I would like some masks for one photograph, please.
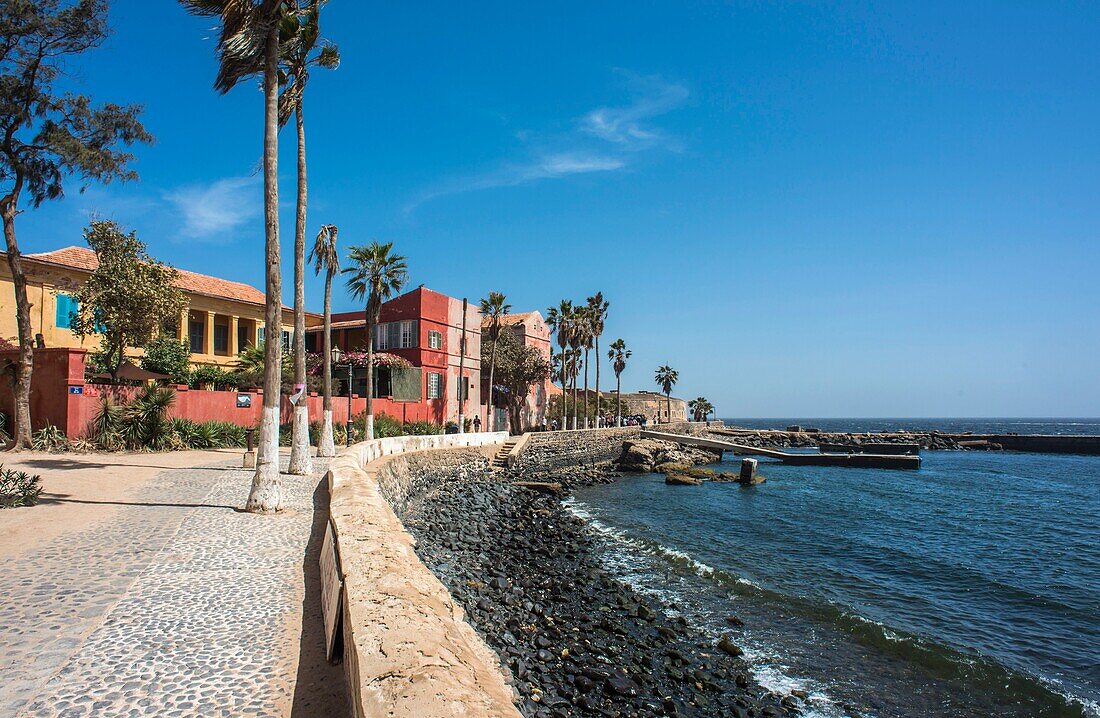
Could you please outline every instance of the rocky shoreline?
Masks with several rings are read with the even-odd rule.
[[[583,521],[562,508],[562,492],[517,486],[499,473],[477,468],[451,475],[405,506],[401,520],[417,541],[417,553],[466,611],[468,620],[497,654],[514,687],[520,712],[532,718],[565,718],[571,716],[728,716],[732,717],[797,715],[800,699],[773,695],[755,683],[737,645],[738,618],[730,616],[730,633],[716,644],[668,608],[641,594],[603,569],[595,557],[595,537]],[[556,483],[566,487],[615,479],[611,466],[555,472]],[[714,460],[713,456],[677,457],[683,464]]]

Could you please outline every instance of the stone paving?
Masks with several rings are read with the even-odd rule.
[[[0,565],[0,716],[67,718],[71,716],[286,716],[300,712],[294,683],[301,678],[303,582],[311,567],[307,549],[316,545],[323,522],[314,520],[315,493],[322,474],[306,477],[282,476],[288,512],[273,517],[238,512],[247,497],[251,472],[222,468],[168,470],[152,480],[128,506],[97,527],[61,537]],[[308,680],[331,694],[331,702],[344,694],[340,669],[324,664]]]

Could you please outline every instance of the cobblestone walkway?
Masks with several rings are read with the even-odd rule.
[[[237,511],[247,497],[251,472],[223,468],[170,470],[158,476],[112,519],[94,528],[64,536],[0,565],[0,716],[64,717],[75,716],[286,716],[303,713],[295,687],[303,672],[304,642],[321,640],[302,628],[304,586],[324,519],[315,521],[314,505],[320,474],[310,478],[282,476],[288,513],[266,518]],[[308,675],[304,681],[342,707],[341,670],[318,664],[315,655],[307,661],[324,675]]]

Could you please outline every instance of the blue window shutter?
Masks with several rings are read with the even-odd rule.
[[[59,328],[71,328],[71,315],[79,312],[77,300],[73,297],[63,294],[58,294],[56,297],[56,310],[55,325]]]

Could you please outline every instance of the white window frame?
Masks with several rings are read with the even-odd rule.
[[[374,333],[374,349],[377,351],[389,349],[388,342],[388,323],[381,323],[375,325],[373,329]]]
[[[416,346],[416,321],[402,321],[400,327],[400,348],[412,348]]]
[[[436,330],[429,330],[429,348],[435,350],[443,350],[443,333]]]
[[[443,398],[443,374],[435,372],[429,372],[427,375],[427,384],[426,397],[429,399],[439,399]]]

